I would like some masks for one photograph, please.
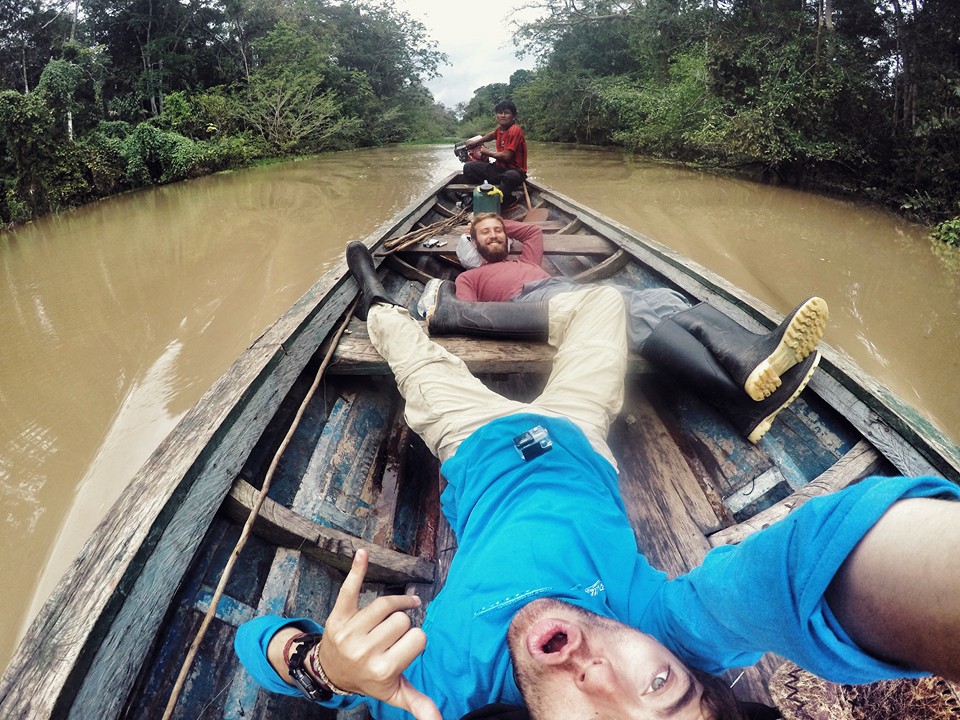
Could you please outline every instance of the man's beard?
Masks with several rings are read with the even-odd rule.
[[[500,262],[506,259],[509,253],[508,245],[506,243],[496,248],[491,248],[477,244],[475,246],[479,255],[488,263]]]

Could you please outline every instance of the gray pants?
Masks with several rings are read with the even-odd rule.
[[[627,316],[627,332],[629,349],[639,353],[643,344],[661,322],[667,318],[690,307],[690,303],[676,291],[660,288],[638,290],[624,286],[610,285],[620,292],[623,298]],[[561,293],[582,289],[586,286],[565,278],[553,277],[526,283],[519,294],[513,298],[511,302],[532,302],[547,301]]]

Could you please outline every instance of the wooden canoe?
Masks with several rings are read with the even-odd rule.
[[[0,718],[161,718],[182,665],[268,472],[273,481],[188,672],[171,716],[179,718],[332,717],[330,712],[299,699],[261,694],[231,652],[236,625],[264,612],[326,616],[353,553],[361,546],[372,550],[369,594],[417,591],[427,600],[439,589],[456,545],[437,507],[441,479],[437,462],[402,422],[401,403],[388,369],[366,339],[364,324],[348,318],[357,289],[341,261],[252,344],[157,449],[98,528],[39,613],[0,682]],[[810,385],[757,446],[740,438],[711,406],[681,389],[637,358],[631,359],[627,403],[609,438],[621,467],[621,487],[642,551],[673,576],[693,566],[714,544],[733,543],[813,496],[875,474],[940,475],[960,483],[960,448],[840,353],[825,345],[819,370]],[[708,300],[751,330],[772,328],[782,316],[721,278],[648,238],[531,181],[528,194],[547,236],[545,268],[584,281],[610,280],[639,287],[670,286],[697,300]],[[405,300],[415,300],[430,276],[454,277],[459,268],[453,251],[466,221],[453,202],[460,178],[450,177],[368,237],[387,288]],[[443,338],[492,388],[520,400],[534,397],[550,365],[551,351],[542,345]],[[743,696],[763,699],[762,674],[776,663],[771,658],[736,686]],[[311,401],[304,403],[319,373],[321,377]],[[447,243],[425,248],[428,236]],[[268,470],[283,444],[274,472]]]

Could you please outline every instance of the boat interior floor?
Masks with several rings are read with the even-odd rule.
[[[457,544],[439,509],[439,496],[444,483],[437,461],[403,422],[401,400],[387,368],[369,345],[364,322],[353,320],[337,354],[279,463],[266,508],[238,562],[188,680],[179,707],[209,707],[211,717],[263,717],[335,718],[335,714],[299,699],[261,694],[229,650],[238,624],[264,613],[324,619],[332,606],[356,539],[389,550],[378,561],[381,580],[365,585],[365,599],[384,593],[419,593],[428,601],[441,586]],[[782,413],[758,446],[732,436],[719,410],[636,358],[631,360],[624,410],[610,431],[609,445],[620,462],[620,487],[641,553],[673,577],[694,567],[713,545],[736,542],[768,519],[786,513],[807,486],[839,487],[870,474],[896,473],[833,409],[807,392]],[[236,542],[245,515],[287,428],[316,373],[319,359],[309,365],[243,468],[230,500],[215,521],[168,618],[172,633],[188,637],[197,630],[223,568]],[[523,402],[535,398],[546,381],[550,355],[541,347],[513,348],[449,338],[474,371],[497,392]],[[125,709],[129,718],[160,716],[183,659],[164,651],[189,644],[170,641],[153,648],[133,694],[139,705]],[[385,277],[386,288],[406,303],[415,302],[423,285],[417,274],[455,276],[456,266],[437,253],[417,252],[399,256]],[[779,663],[770,657],[736,684],[741,698],[767,701],[762,677]],[[558,273],[574,277],[610,259],[606,256],[560,255],[549,260]],[[645,277],[633,265],[609,270],[609,280],[638,287],[663,283],[662,279]],[[340,713],[343,718],[362,718],[364,710]]]

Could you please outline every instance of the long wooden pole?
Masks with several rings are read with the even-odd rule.
[[[252,532],[252,528],[269,491],[277,467],[281,457],[289,444],[305,412],[308,405],[320,383],[339,341],[347,327],[359,300],[359,297],[351,306],[345,319],[338,329],[324,358],[313,382],[280,446],[274,456],[267,472],[262,486],[229,559],[224,569],[205,616],[183,663],[163,716],[163,720],[169,720],[183,689],[187,677],[202,641],[215,616],[218,605],[237,560]]]

